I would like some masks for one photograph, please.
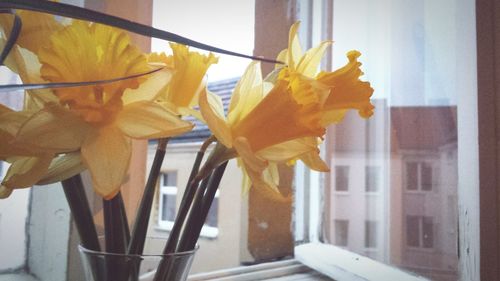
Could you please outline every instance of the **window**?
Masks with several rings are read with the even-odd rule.
[[[409,191],[429,191],[433,190],[433,176],[432,167],[431,163],[425,162],[406,162],[406,189]]]
[[[365,247],[368,248],[376,248],[377,246],[377,233],[378,223],[375,221],[366,220],[368,221],[365,221]]]
[[[158,226],[169,231],[173,226],[176,217],[178,189],[177,184],[177,172],[170,171],[172,172],[164,172],[160,174],[159,202],[158,207],[159,212],[158,217]],[[218,213],[219,191],[217,191],[203,227],[200,235],[206,237],[216,237],[218,233]]]
[[[210,238],[216,238],[219,232],[218,225],[218,214],[220,193],[219,190],[217,190],[211,206],[207,215],[204,226],[203,227],[200,234],[203,237]]]
[[[418,216],[407,216],[406,221],[406,240],[407,246],[411,247],[424,248],[433,248],[434,242],[434,226],[432,217]]]
[[[176,216],[176,212],[177,186],[177,172],[165,172],[160,174],[159,204],[158,225],[163,228],[167,229],[171,229]]]
[[[335,245],[339,246],[343,246],[343,247],[348,245],[349,229],[349,221],[347,220],[335,220]]]
[[[474,57],[465,64],[460,62],[463,54],[475,52],[474,43],[464,45],[459,38],[467,25],[467,40],[475,41],[475,20],[470,11],[473,1],[455,2],[381,0],[377,1],[333,1],[329,4],[313,4],[310,11],[304,12],[304,22],[311,24],[300,31],[312,30],[312,41],[307,47],[314,47],[321,39],[332,39],[335,43],[324,64],[336,69],[347,64],[346,53],[353,49],[360,51],[361,80],[370,82],[374,90],[372,101],[375,107],[375,114],[369,119],[361,119],[357,111],[349,111],[341,122],[328,128],[325,144],[326,157],[331,163],[350,168],[348,173],[337,166],[320,184],[320,189],[325,191],[318,197],[326,203],[322,214],[325,218],[321,232],[323,240],[336,246],[338,233],[336,220],[348,219],[350,227],[346,249],[385,264],[404,269],[434,280],[458,280],[459,262],[457,254],[458,224],[455,214],[460,215],[457,202],[459,161],[462,152],[457,148],[464,145],[459,138],[471,132],[456,125],[460,111],[471,105],[460,102],[463,97],[474,93],[475,62]],[[349,190],[349,197],[339,192]],[[316,27],[320,28],[321,32],[315,32]],[[374,192],[377,196],[366,196]],[[448,199],[452,206],[448,209]]]
[[[349,166],[335,166],[335,190],[338,191],[348,191],[349,187]]]
[[[365,184],[365,191],[368,192],[376,192],[379,190],[380,180],[380,176],[381,168],[377,166],[367,166],[365,170],[366,183]]]

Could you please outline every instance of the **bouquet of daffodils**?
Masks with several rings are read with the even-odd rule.
[[[17,189],[61,181],[79,233],[82,247],[95,251],[132,255],[142,255],[158,176],[169,138],[191,131],[194,125],[182,118],[188,115],[194,116],[207,124],[212,133],[202,146],[194,162],[189,181],[172,230],[162,253],[167,254],[193,250],[228,161],[236,157],[248,180],[247,185],[260,189],[277,200],[288,200],[277,191],[278,177],[277,164],[293,165],[298,159],[314,170],[328,171],[328,167],[320,157],[318,147],[328,125],[341,121],[347,110],[354,109],[364,118],[371,116],[374,108],[370,101],[372,90],[369,83],[360,81],[359,51],[352,51],[347,54],[348,64],[334,72],[318,71],[318,65],[331,42],[327,41],[303,53],[297,36],[298,22],[291,27],[288,48],[282,51],[275,60],[247,56],[199,43],[177,35],[108,15],[59,3],[33,0],[0,1],[0,26],[2,33],[0,40],[0,63],[19,75],[23,85],[2,85],[1,91],[24,90],[24,109],[18,112],[0,104],[0,160],[10,162],[10,167],[0,186],[0,197],[6,198]],[[133,227],[129,228],[120,189],[127,175],[131,156],[132,139],[157,139],[158,146]],[[218,60],[214,54],[203,55],[189,49],[188,45],[213,52],[246,57],[253,59],[235,88],[226,115],[220,98],[207,90],[203,79],[208,68]],[[79,173],[89,170],[94,191],[102,196],[105,221],[105,245],[100,244]],[[145,54],[132,44],[125,30],[170,41],[172,55],[154,53]],[[124,268],[123,264],[107,262],[104,268],[95,265],[93,276],[95,280],[137,280],[139,272],[134,266]],[[163,260],[158,267],[154,280],[172,280],[169,274],[177,268],[171,261]],[[260,61],[276,63],[276,69],[263,79],[260,68]],[[71,17],[71,21],[60,21],[54,15]],[[109,279],[109,271],[125,273]],[[206,158],[207,147],[213,143],[214,147]]]

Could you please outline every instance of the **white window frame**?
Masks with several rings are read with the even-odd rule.
[[[158,208],[157,229],[166,231],[170,231],[173,227],[174,221],[167,220],[163,220],[162,217],[163,203],[164,205],[163,195],[175,195],[176,199],[176,205],[180,195],[183,195],[179,191],[177,186],[169,186],[164,183],[164,174],[172,173],[173,172],[178,173],[175,171],[162,171],[160,174],[159,185],[158,204]],[[205,223],[202,228],[200,233],[200,237],[211,238],[216,238],[219,233],[218,227],[210,226]],[[217,190],[215,195],[214,200],[219,200],[220,196],[219,190]],[[176,207],[176,214],[173,216],[177,215],[178,207]],[[220,214],[217,208],[217,216]]]
[[[498,268],[500,261],[500,239],[498,194],[500,190],[500,183],[497,175],[500,165],[497,153],[500,149],[497,124],[500,123],[497,85],[500,81],[500,57],[494,55],[500,53],[500,35],[495,31],[500,29],[500,12],[495,0],[478,1],[469,9],[465,9],[469,16],[475,15],[477,25],[474,29],[464,25],[460,32],[477,35],[477,40],[467,40],[463,42],[475,49],[477,43],[477,65],[464,61],[457,62],[478,70],[477,83],[466,84],[467,77],[463,77],[459,86],[468,88],[470,95],[459,96],[459,103],[466,106],[459,107],[457,125],[460,131],[467,131],[467,134],[459,134],[458,149],[459,159],[458,163],[459,175],[466,175],[459,178],[458,196],[459,200],[460,280],[500,280]],[[311,177],[301,184],[306,187],[311,186],[318,186],[307,197],[308,214],[302,216],[308,218],[304,229],[312,230],[306,238],[312,242],[297,246],[295,250],[296,258],[311,267],[342,280],[423,280],[423,279],[400,272],[389,266],[330,245],[321,243],[317,233],[317,220],[321,207],[320,186],[317,185],[321,176],[312,172]],[[308,14],[310,10],[318,11],[317,2],[331,5],[331,0],[316,1],[306,0],[300,3],[300,13]],[[14,273],[16,280],[34,280],[35,278],[22,273]],[[243,278],[234,280],[251,280],[251,273],[255,272],[251,267],[247,273],[239,273]],[[47,208],[38,211],[49,216],[54,213],[54,209]],[[57,229],[53,221],[44,222],[47,229]],[[36,204],[43,194],[34,194],[32,204]],[[53,244],[45,238],[43,246],[47,248]],[[273,275],[260,274],[258,279],[264,279]],[[30,230],[30,236],[39,236],[39,232]],[[45,281],[55,279],[41,277],[35,279]],[[71,237],[70,248],[77,246]],[[465,53],[458,56],[467,57],[472,53]],[[48,260],[56,255],[44,257]],[[237,274],[226,274],[225,278]],[[468,5],[459,1],[459,5]],[[302,28],[308,24],[305,20]],[[63,266],[59,270],[67,270]],[[293,0],[290,5],[295,5]]]
[[[178,173],[175,171],[164,171],[160,173],[159,185],[160,184],[159,190],[158,211],[158,227],[165,230],[171,230],[175,221],[165,220],[162,219],[163,215],[163,206],[164,204],[163,195],[174,195],[176,199],[175,201],[177,202],[178,194],[178,187],[176,186],[170,186],[165,184],[164,181],[164,175],[170,173]],[[174,213],[174,217],[175,219],[175,215]]]

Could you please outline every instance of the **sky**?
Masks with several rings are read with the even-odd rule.
[[[244,54],[252,54],[254,41],[254,0],[241,0],[237,1],[225,0],[212,0],[208,1],[194,0],[177,1],[173,0],[155,0],[153,12],[153,26],[197,41]],[[212,66],[207,74],[208,82],[227,79],[241,76],[251,60],[222,55],[218,55],[220,63]],[[168,42],[154,39],[152,43],[152,52],[169,51]]]

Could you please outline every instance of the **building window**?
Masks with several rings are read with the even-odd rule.
[[[349,166],[335,166],[335,190],[338,191],[348,191],[349,181]]]
[[[379,190],[380,182],[380,178],[381,168],[378,166],[366,166],[365,169],[365,191],[368,192],[376,192]]]
[[[366,222],[365,220],[365,247],[368,248],[376,248],[377,246],[377,229],[378,225],[376,221],[367,220]]]
[[[337,219],[334,221],[335,225],[335,245],[345,247],[348,245],[348,236],[349,232],[348,231],[349,225],[349,221],[347,220],[343,220]]]
[[[406,189],[410,191],[429,191],[433,190],[433,176],[432,165],[427,162],[406,162]]]
[[[160,174],[159,204],[159,208],[158,223],[160,227],[167,229],[171,229],[176,215],[177,184],[177,172],[165,172]]]
[[[160,228],[170,230],[173,226],[176,217],[178,188],[177,187],[177,172],[165,172],[160,174],[159,207],[158,224]],[[218,234],[218,215],[219,195],[219,191],[217,191],[208,214],[204,225],[199,235],[207,237],[216,237]]]
[[[409,247],[426,248],[433,248],[433,238],[434,226],[432,217],[420,216],[412,216],[408,215],[406,219],[407,228],[406,226],[407,244]]]
[[[218,219],[219,197],[219,191],[218,189],[213,200],[203,227],[200,234],[202,236],[212,238],[217,236],[218,234]]]

